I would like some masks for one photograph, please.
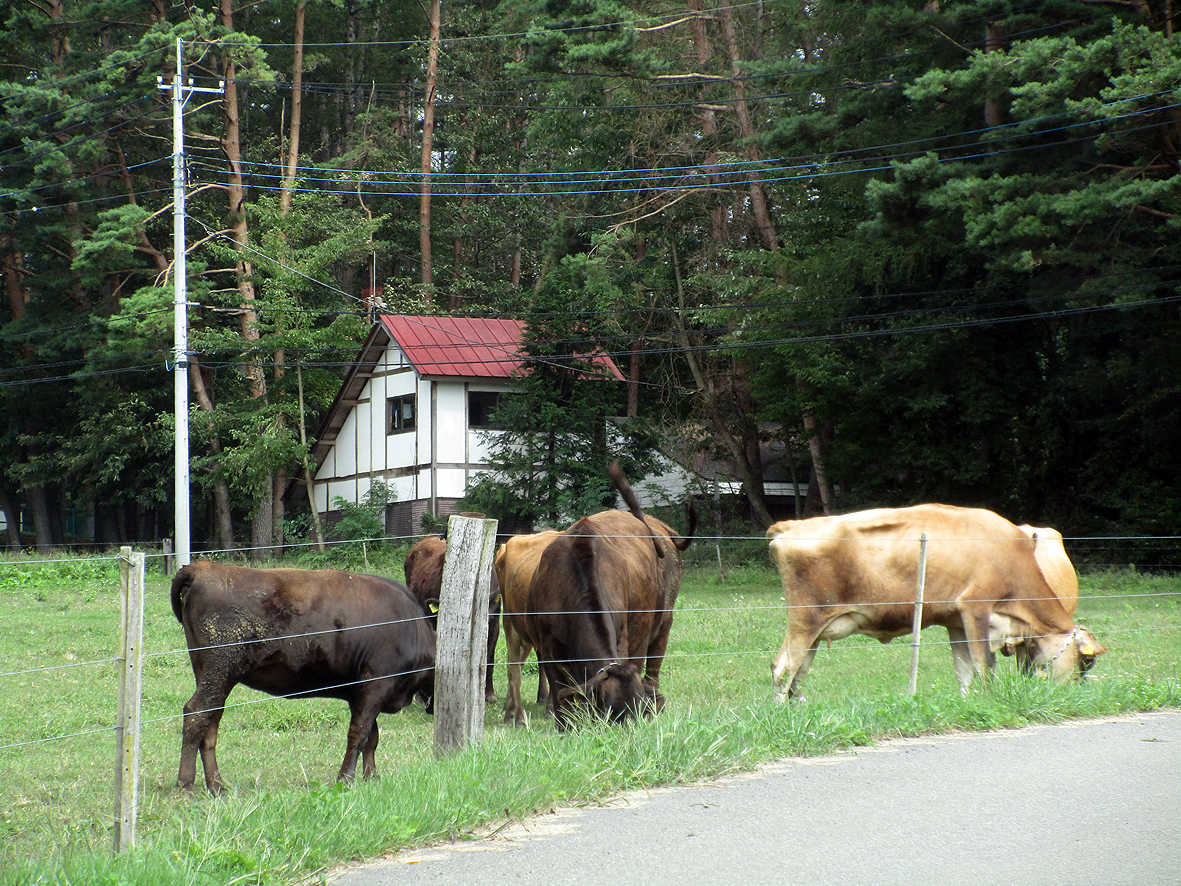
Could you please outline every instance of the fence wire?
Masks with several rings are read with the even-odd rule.
[[[425,615],[410,618],[368,623],[249,639],[192,648],[185,646],[144,653],[143,661],[188,655],[195,651],[214,651],[236,646],[269,643],[280,644],[295,640],[398,625],[419,620]],[[773,611],[784,614],[784,626],[792,611],[824,607],[820,605],[804,605],[783,602],[782,588],[768,560],[758,566],[766,570],[768,578],[767,593],[779,593],[779,602],[765,605],[673,607],[674,623],[672,634],[675,642],[676,618]],[[408,670],[335,683],[310,690],[305,689],[280,695],[262,695],[229,703],[223,707],[228,710],[293,698],[320,697],[332,698],[350,688],[386,679],[420,673],[420,670]],[[119,561],[118,554],[87,557],[14,557],[0,555],[0,588],[4,587],[5,568],[20,567],[25,569],[64,564],[112,564]],[[678,651],[672,641],[664,661],[765,656],[768,663],[779,647],[778,643],[756,648],[738,648],[720,651],[698,652]],[[110,657],[0,671],[1,680],[114,664],[119,658]],[[116,725],[111,723],[45,737],[23,739],[0,745],[0,752],[12,751],[38,745],[114,732]],[[581,608],[568,610],[523,611],[505,612],[504,617],[523,617],[609,614],[615,616],[662,613],[664,609],[608,610],[590,610]],[[1072,549],[1079,549],[1096,542],[1160,542],[1181,547],[1181,536],[1109,536],[1066,538]],[[1109,600],[1181,600],[1178,592],[1150,592],[1088,594],[1080,599],[1090,602]],[[766,542],[763,536],[720,535],[700,536],[693,538],[694,545]],[[1128,628],[1104,630],[1104,637],[1181,630],[1179,624],[1139,629]],[[828,652],[887,653],[886,646],[848,644],[829,648]],[[415,535],[345,541],[336,544],[354,544],[361,542],[411,543],[425,536]],[[144,725],[183,720],[183,712],[143,719]],[[240,557],[252,549],[206,551],[205,554]],[[857,604],[861,607],[912,605],[910,601],[871,602]],[[597,659],[566,659],[551,663],[572,664],[597,662]],[[713,572],[716,567],[706,561],[693,567],[702,573]],[[494,668],[499,672],[508,668],[509,661],[497,661]],[[1010,540],[974,538],[938,540],[943,541],[962,540],[967,541]],[[535,668],[547,663],[531,656],[529,662]],[[146,556],[158,560],[170,555],[150,553]],[[983,603],[1001,603],[1004,598],[975,601]],[[1036,597],[1028,600],[1058,599],[1056,597]],[[84,580],[93,584],[98,580],[92,577]],[[625,536],[599,536],[617,538]]]

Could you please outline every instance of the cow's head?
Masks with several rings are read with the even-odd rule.
[[[566,730],[570,724],[570,718],[578,709],[611,722],[620,722],[640,716],[650,716],[663,708],[664,698],[653,687],[642,680],[634,667],[617,662],[611,662],[601,668],[585,683],[561,689],[554,696],[555,719],[560,730]]]
[[[1035,668],[1041,668],[1047,676],[1075,679],[1085,675],[1094,665],[1097,657],[1107,651],[1088,630],[1076,625],[1070,633],[1059,635],[1055,634],[1038,638],[1037,651],[1033,664]]]

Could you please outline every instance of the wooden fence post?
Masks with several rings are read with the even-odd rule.
[[[174,560],[173,541],[171,537],[167,537],[162,540],[163,566],[163,571],[166,576],[171,577],[174,572]]]
[[[117,745],[115,781],[116,805],[114,820],[114,835],[115,851],[120,852],[134,848],[137,817],[140,749],[140,724],[142,693],[142,657],[145,556],[144,552],[133,552],[130,547],[122,547],[119,559],[121,576],[120,588],[121,612],[119,658],[118,712],[115,730]]]
[[[484,684],[487,661],[487,643],[491,571],[495,552],[497,521],[456,515],[449,518],[438,618],[434,691],[434,749],[437,757],[480,742],[483,736],[485,704]]]
[[[919,655],[920,637],[922,626],[923,605],[925,586],[927,555],[928,537],[926,533],[922,533],[920,540],[920,551],[916,595],[913,622],[911,668],[909,688],[909,693],[913,698],[917,693],[917,675]]]

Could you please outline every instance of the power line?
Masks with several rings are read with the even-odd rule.
[[[623,350],[604,349],[600,352],[613,358],[627,357],[636,352],[645,357],[691,353],[757,350],[811,344],[950,331],[1021,322],[1062,318],[1095,313],[1174,305],[1181,302],[1181,295],[1105,304],[1025,312],[1007,316],[965,318],[952,321],[883,328],[826,332],[809,335],[762,337],[751,340],[735,339],[728,342],[706,342],[699,345],[637,348],[630,346]],[[958,313],[970,308],[983,309],[1019,306],[1020,301],[974,306],[953,306],[934,309],[916,309],[884,315],[867,315],[775,324],[754,329],[805,328],[825,324],[848,325],[936,313]],[[122,373],[160,372],[163,368],[155,363],[138,366],[4,382],[0,382],[0,388],[25,386],[56,381],[70,381]],[[576,352],[538,357],[522,352],[513,352],[494,362],[542,363],[560,368],[588,359],[588,354]],[[276,367],[281,364],[264,359],[238,360],[217,359],[216,355],[227,353],[223,348],[202,355],[202,365],[212,368]],[[289,353],[282,365],[289,369],[299,366],[306,368],[347,368],[354,364],[352,359],[337,362],[292,360]],[[603,344],[612,336],[580,340],[587,345]],[[714,336],[733,335],[734,329],[714,330]],[[1064,300],[1078,297],[1078,293],[1068,293],[1058,298]],[[635,336],[613,336],[631,342]],[[240,354],[258,353],[249,349],[241,349]],[[341,350],[352,351],[350,346],[341,346]]]
[[[44,134],[17,147],[10,148],[0,151],[0,155],[27,151],[28,146],[62,138],[77,130],[94,125],[95,119],[88,119],[79,121],[65,128]],[[89,134],[81,142],[85,142],[99,139],[131,124],[149,115],[152,111],[148,111]],[[35,162],[70,147],[75,146],[79,142],[70,142],[65,144],[55,145],[40,154],[25,157],[8,163],[9,168],[21,164]],[[104,116],[116,114],[133,107],[147,100],[149,96],[141,95],[109,110]]]
[[[124,68],[137,61],[161,54],[162,49],[156,48],[138,54],[121,58],[117,61],[74,75],[46,80],[37,67],[31,65],[27,66],[28,75],[25,81],[34,83],[43,88],[47,86],[54,87],[70,85],[78,81],[111,71]],[[0,96],[0,104],[16,100],[23,97],[23,93],[15,92],[7,96]],[[127,50],[116,50],[109,55],[123,55]]]
[[[943,152],[960,152],[986,146],[986,152],[972,154],[953,153],[938,158],[941,163],[1000,156],[1027,150],[1055,148],[1093,139],[1094,135],[997,149],[993,146],[1006,141],[1035,138],[1135,118],[1181,107],[1181,102],[1163,106],[1061,125],[1050,129],[1024,130],[1029,126],[1066,115],[1060,114],[968,132],[841,152],[847,159],[833,160],[814,155],[758,161],[703,162],[689,166],[537,172],[494,171],[429,172],[434,197],[470,196],[473,183],[482,188],[501,186],[502,192],[479,191],[479,196],[520,197],[623,193],[653,190],[655,180],[672,177],[683,180],[674,189],[693,187],[694,182],[722,187],[884,171],[892,167],[881,165],[935,151],[934,144],[922,150],[917,146],[997,132],[998,138],[944,146]],[[343,187],[365,186],[364,195],[418,196],[419,190],[409,190],[426,177],[420,170],[364,170],[299,166],[295,190],[306,193],[340,193]],[[261,162],[242,165],[276,172],[254,172],[251,177],[274,180],[286,179],[282,165]],[[1122,135],[1169,125],[1168,120],[1116,131]],[[876,156],[855,156],[897,147],[913,147],[910,151]],[[508,190],[518,183],[527,186],[548,186],[554,190]],[[307,181],[331,182],[335,188],[307,188]],[[283,186],[252,182],[250,186],[264,190],[280,190]],[[1160,93],[1119,100],[1108,107],[1155,96]],[[198,163],[194,168],[220,173],[224,170]],[[879,165],[840,168],[855,162]],[[727,176],[742,176],[731,181],[716,181]],[[601,187],[572,188],[580,184],[593,184]],[[355,177],[331,177],[334,172]],[[308,172],[323,173],[323,177],[309,176]],[[379,191],[375,187],[386,183],[389,187]]]
[[[476,95],[521,96],[531,84],[560,84],[579,79],[620,78],[655,90],[699,88],[726,83],[732,84],[804,76],[897,61],[908,61],[950,51],[942,48],[808,67],[791,67],[763,73],[734,74],[730,61],[718,59],[716,65],[724,74],[701,76],[702,72],[687,74],[675,80],[658,80],[648,75],[595,72],[567,72],[556,78],[520,77],[506,86],[502,80],[496,86],[482,90]],[[628,110],[637,108],[690,107],[700,104],[701,99],[683,102],[607,105],[548,105],[530,104],[520,101],[504,105],[491,104],[478,98],[469,101],[472,87],[479,91],[487,81],[444,77],[443,82],[458,95],[454,100],[447,102],[447,107],[518,111],[529,110]],[[391,83],[354,84],[353,90],[372,96],[425,97],[425,86],[416,81],[398,81]],[[770,99],[862,89],[871,84],[844,83],[840,84],[810,84],[808,89],[798,92],[751,96],[741,99],[709,98],[710,104],[722,104],[740,101],[756,102]],[[303,92],[316,95],[338,95],[343,85],[336,82],[303,80]],[[1007,35],[1005,40],[1012,41],[1068,27],[1074,22],[1062,22]],[[766,59],[784,60],[782,54],[760,58],[746,58],[736,61],[737,65],[749,65]],[[902,81],[889,74],[878,85],[903,86]],[[979,48],[985,45],[984,39],[961,44],[961,48]],[[269,85],[282,91],[293,88],[288,81]]]

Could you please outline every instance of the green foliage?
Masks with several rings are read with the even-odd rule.
[[[460,506],[494,515],[509,525],[563,525],[579,517],[614,505],[615,493],[607,476],[607,465],[617,458],[627,474],[636,479],[652,468],[653,435],[636,424],[611,420],[620,414],[620,387],[598,357],[600,310],[621,296],[601,261],[583,256],[569,256],[562,260],[540,288],[526,322],[524,351],[528,356],[528,371],[520,381],[521,391],[505,398],[493,419],[502,430],[491,441],[493,471],[472,485]]]
[[[358,543],[363,540],[379,539],[385,535],[385,514],[387,505],[396,498],[396,491],[380,480],[374,480],[360,502],[352,502],[340,497],[335,497],[332,503],[333,509],[340,512],[341,517],[331,528],[331,534],[334,538],[345,541]]]
[[[856,65],[862,87],[841,95],[818,87],[825,100],[784,118],[771,139],[784,154],[837,153],[864,145],[903,147],[913,154],[863,174],[861,196],[849,193],[848,176],[816,181],[800,238],[785,241],[786,289],[766,293],[760,319],[794,331],[768,361],[763,348],[748,350],[764,416],[790,427],[807,408],[833,429],[826,467],[841,489],[840,508],[937,500],[988,506],[1019,519],[1050,522],[1078,534],[1112,532],[1115,526],[1176,525],[1172,448],[1137,447],[1130,427],[1151,441],[1173,422],[1177,398],[1154,383],[1149,361],[1173,365],[1167,343],[1176,338],[1177,197],[1176,150],[1166,109],[1181,78],[1177,45],[1133,15],[1114,19],[1069,3],[1069,24],[1046,9],[1014,11],[993,22],[1001,43],[981,46],[981,25],[964,10],[916,12],[905,4],[875,3],[867,14],[858,7],[817,9],[818,40],[841,34],[808,77],[824,84],[844,65]],[[1050,36],[1007,38],[1041,22],[1055,29]],[[979,49],[960,59],[937,34]],[[888,80],[875,62],[856,63],[855,57],[887,60]],[[1157,391],[1151,406],[1142,396],[1145,385]]]
[[[105,585],[109,590],[112,584],[117,587],[119,580],[119,564],[115,558],[105,560],[62,557],[47,560],[22,556],[18,560],[0,556],[0,593],[11,593],[23,590],[33,590],[42,595],[52,591],[83,593],[92,601],[95,589]],[[46,598],[40,595],[38,599],[44,602]],[[21,599],[14,594],[11,600]]]
[[[8,287],[0,305],[0,488],[16,501],[120,507],[145,526],[166,498],[171,397],[171,114],[156,77],[173,75],[175,39],[183,39],[188,76],[210,87],[235,65],[244,202],[226,205],[223,103],[191,100],[186,109],[191,344],[205,389],[192,417],[195,479],[208,504],[225,490],[235,519],[255,512],[272,476],[299,470],[297,382],[303,377],[308,430],[313,432],[369,326],[356,297],[375,284],[394,311],[456,310],[526,318],[535,344],[521,411],[504,413],[518,435],[468,505],[516,523],[561,522],[610,500],[602,466],[619,456],[638,482],[656,445],[726,472],[726,438],[790,451],[803,481],[812,466],[804,415],[815,424],[841,509],[935,499],[986,505],[1075,534],[1167,534],[1181,519],[1176,448],[1179,231],[1176,95],[1181,76],[1177,14],[1145,3],[925,4],[910,1],[734,6],[687,18],[682,7],[589,0],[560,4],[518,0],[445,7],[432,178],[433,281],[422,283],[418,202],[422,107],[426,20],[418,3],[309,4],[298,172],[290,207],[279,199],[291,116],[292,2],[236,8],[231,32],[211,9],[175,8],[162,20],[151,4],[66,2],[6,6],[0,31],[0,251]],[[636,374],[634,421],[599,431],[625,410],[621,384],[590,382],[583,359],[598,348]],[[227,231],[244,218],[249,241],[239,246]]]

